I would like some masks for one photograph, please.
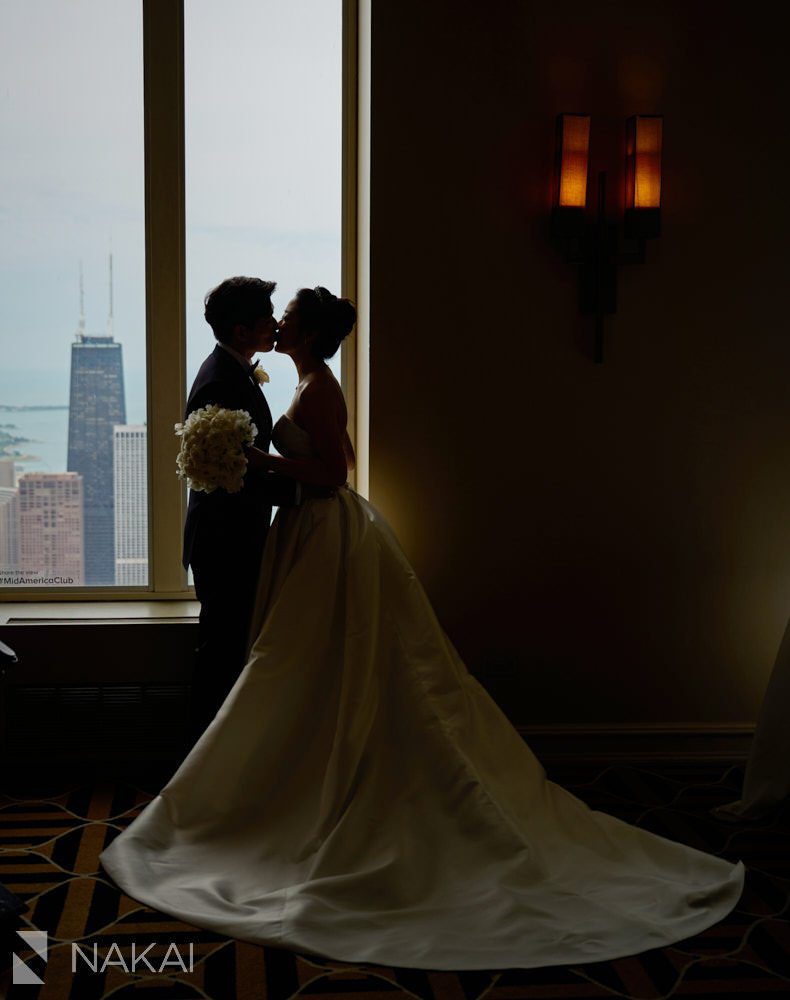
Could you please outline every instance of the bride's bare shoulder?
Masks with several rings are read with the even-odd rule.
[[[327,368],[324,372],[313,373],[311,377],[305,380],[300,389],[297,406],[312,410],[319,410],[325,413],[329,409],[339,414],[346,415],[346,405],[341,387],[331,370]]]

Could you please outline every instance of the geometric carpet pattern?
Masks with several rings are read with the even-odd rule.
[[[21,788],[8,781],[0,791],[0,883],[27,903],[20,927],[49,933],[46,962],[17,937],[12,949],[44,981],[43,985],[11,985],[11,971],[0,972],[0,997],[29,1000],[98,1000],[207,998],[211,1000],[288,1000],[292,997],[327,1000],[527,1000],[614,998],[657,1000],[664,997],[747,998],[767,994],[790,999],[790,810],[780,810],[765,820],[732,824],[711,817],[710,808],[740,797],[744,763],[545,764],[547,775],[593,807],[666,837],[747,865],[746,889],[736,909],[723,921],[703,933],[673,945],[615,961],[521,970],[436,972],[330,960],[314,955],[242,942],[174,920],[131,899],[116,888],[99,867],[98,855],[135,817],[167,780],[167,774],[137,779],[52,780]],[[71,967],[71,942],[78,942],[84,954],[113,960],[103,972]],[[127,972],[132,940],[139,949],[154,943],[145,955],[154,972],[142,964]]]

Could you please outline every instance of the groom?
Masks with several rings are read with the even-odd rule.
[[[237,494],[218,489],[210,493],[190,490],[184,533],[183,566],[192,566],[196,595],[201,604],[191,706],[190,746],[196,741],[213,718],[244,666],[247,642],[264,545],[271,518],[272,506],[291,506],[300,503],[300,486],[292,479],[248,468],[242,488]],[[257,429],[254,446],[268,452],[273,422],[269,408],[253,373],[252,355],[273,350],[277,327],[270,298],[276,283],[249,277],[231,277],[219,284],[205,298],[205,316],[218,343],[200,367],[189,394],[185,415],[210,404],[248,412]]]

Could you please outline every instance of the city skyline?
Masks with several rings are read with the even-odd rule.
[[[26,471],[15,468],[15,458],[24,466],[37,458],[29,454],[0,456],[0,586],[29,586],[46,585],[144,587],[148,585],[148,528],[147,425],[120,422],[126,413],[122,344],[113,338],[112,278],[106,334],[87,335],[80,279],[80,310],[71,350],[69,407],[47,404],[5,409],[18,420],[23,414],[56,415],[67,410],[66,470]],[[4,440],[26,445],[35,443],[10,422],[0,424],[0,448]],[[50,524],[55,500],[65,503],[56,527]],[[261,355],[270,369],[272,359],[291,366],[288,356]],[[79,492],[63,493],[63,483],[79,482]],[[329,362],[339,378],[339,354]]]
[[[66,469],[46,472],[16,472],[14,457],[20,465],[35,456],[7,456],[0,460],[0,572],[17,574],[17,583],[33,585],[40,579],[57,579],[70,586],[146,585],[147,581],[147,464],[145,426],[127,426],[122,345],[113,338],[113,262],[109,256],[109,308],[105,335],[86,334],[82,271],[80,267],[80,308],[76,332],[71,344]],[[30,439],[9,433],[15,425],[6,423],[0,430],[5,441],[31,444]]]
[[[34,10],[26,0],[7,0],[0,44],[0,122],[11,155],[0,158],[0,214],[5,228],[0,247],[3,277],[0,311],[0,456],[17,458],[16,466],[0,457],[0,489],[15,488],[28,473],[77,471],[83,477],[88,580],[111,586],[133,570],[141,580],[144,559],[139,546],[119,568],[120,530],[139,538],[141,525],[127,505],[122,530],[117,519],[113,450],[116,426],[146,426],[147,417],[145,202],[142,9],[138,0],[77,0],[69,5],[43,0]],[[342,6],[340,0],[229,0],[221,9],[209,0],[191,0],[184,8],[185,276],[186,392],[199,366],[217,343],[203,316],[203,296],[224,278],[240,273],[278,282],[272,303],[278,317],[299,287],[322,284],[340,293],[342,88]],[[298,378],[287,355],[258,355],[270,378],[265,394],[274,417],[287,410]],[[98,363],[88,375],[89,354],[105,348],[119,357],[115,375]],[[104,539],[100,573],[90,549],[100,535]],[[86,356],[75,358],[74,321]],[[0,508],[7,522],[13,503],[7,498]],[[107,259],[112,254],[114,276],[108,281]],[[82,424],[81,445],[70,427]],[[48,31],[40,33],[40,16],[47,17]],[[330,364],[339,377],[339,354]],[[135,501],[147,518],[147,502]],[[86,386],[91,381],[98,387],[92,397]]]

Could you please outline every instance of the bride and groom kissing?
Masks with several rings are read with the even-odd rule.
[[[280,324],[274,319],[271,297],[276,283],[252,277],[231,277],[222,282],[205,297],[205,317],[218,343],[200,367],[188,397],[185,416],[209,404],[248,412],[257,430],[253,448],[247,452],[248,470],[239,493],[190,491],[184,534],[183,565],[192,567],[196,596],[201,605],[199,639],[192,685],[191,736],[193,743],[210,722],[244,666],[255,592],[273,506],[295,506],[305,498],[328,498],[346,481],[347,465],[353,468],[353,450],[343,421],[339,442],[322,427],[316,439],[323,449],[313,468],[297,470],[307,478],[302,482],[289,476],[287,464],[261,455],[268,452],[273,428],[272,416],[259,383],[254,376],[253,354],[276,350],[292,355],[300,380],[291,410],[298,409],[300,422],[322,421],[324,408],[342,417],[342,393],[323,358],[332,356],[355,323],[355,309],[348,300],[338,299],[323,288],[301,289],[287,307]]]
[[[437,970],[529,968],[613,959],[672,944],[713,926],[736,906],[743,890],[745,866],[683,845],[593,809],[547,777],[537,757],[458,656],[390,526],[375,507],[344,483],[354,460],[342,391],[326,364],[355,323],[354,305],[320,288],[299,290],[276,325],[271,308],[271,282],[231,277],[206,297],[206,318],[219,342],[198,373],[188,399],[187,413],[211,404],[249,414],[257,429],[240,491],[190,492],[183,562],[192,566],[201,612],[193,748],[161,791],[99,854],[104,871],[132,898],[187,923],[244,940],[342,960]],[[253,374],[252,354],[274,348],[295,362],[300,380],[290,407],[275,423]]]

